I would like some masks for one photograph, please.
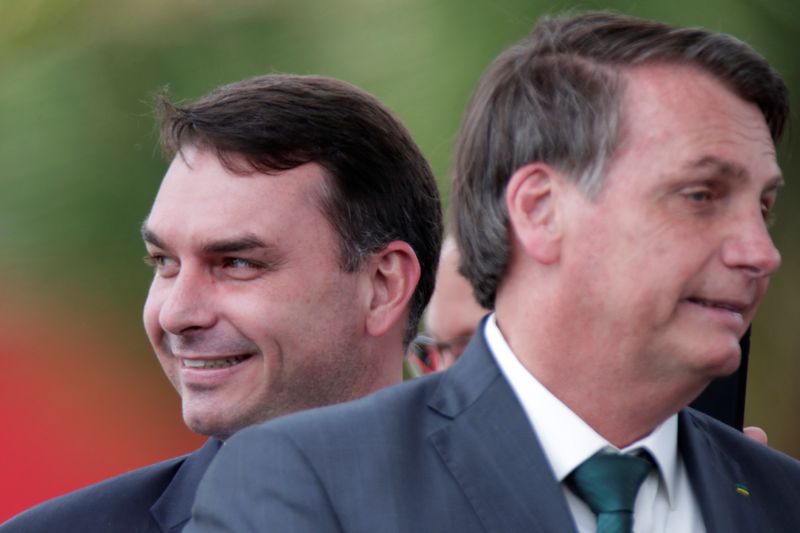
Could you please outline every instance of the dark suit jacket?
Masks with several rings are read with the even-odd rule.
[[[477,335],[458,362],[449,371],[414,380],[351,403],[309,411],[243,430],[226,443],[201,483],[187,532],[228,531],[233,532],[264,531],[278,533],[390,533],[443,532],[548,533],[576,531],[560,486],[555,480],[535,434],[516,397],[496,365],[481,334]],[[708,532],[800,532],[800,462],[752,441],[727,426],[690,409],[679,414],[679,443]]]
[[[220,447],[220,441],[210,438],[201,448],[191,454],[149,466],[127,473],[43,503],[13,518],[0,526],[0,533],[11,533],[56,532],[60,533],[125,532],[147,532],[160,533],[180,531],[189,518],[193,500],[199,482]]]

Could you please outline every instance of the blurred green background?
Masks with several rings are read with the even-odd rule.
[[[570,8],[607,8],[684,25],[699,25],[734,34],[752,44],[783,74],[794,93],[794,121],[798,118],[800,82],[800,4],[793,0],[709,0],[575,2],[504,0],[226,0],[1,0],[0,5],[0,344],[4,368],[15,361],[26,368],[0,381],[0,424],[6,441],[16,441],[21,449],[35,449],[26,460],[36,465],[49,452],[60,460],[41,474],[46,480],[60,464],[105,461],[104,468],[56,487],[37,481],[19,501],[0,509],[0,520],[16,509],[72,487],[193,447],[197,439],[164,428],[181,428],[179,402],[159,368],[142,331],[140,313],[151,273],[140,261],[143,251],[138,232],[166,167],[156,148],[157,138],[150,104],[153,93],[166,84],[176,99],[194,98],[225,82],[270,72],[331,75],[361,86],[389,105],[410,129],[431,162],[446,195],[451,150],[465,102],[482,71],[501,50],[526,34],[539,14]],[[800,248],[798,238],[800,187],[796,182],[800,136],[790,131],[780,151],[787,184],[779,199],[774,237],[785,259],[754,327],[746,423],[765,427],[773,446],[800,458],[799,388],[800,366]],[[23,481],[6,466],[0,473],[0,488],[5,494]],[[82,439],[80,451],[58,458],[64,439]],[[103,414],[88,416],[90,408],[103,408]],[[36,428],[52,438],[31,436]],[[87,385],[99,381],[108,385],[100,388]]]

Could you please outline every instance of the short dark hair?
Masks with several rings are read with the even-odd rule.
[[[288,170],[313,161],[324,168],[329,180],[320,204],[332,228],[338,233],[340,242],[340,267],[351,273],[359,269],[370,254],[381,250],[392,240],[406,241],[417,255],[421,269],[420,281],[411,299],[406,342],[414,337],[421,314],[433,291],[442,235],[440,199],[434,176],[422,153],[400,121],[373,96],[347,83],[326,77],[289,75],[265,75],[223,86],[192,102],[178,105],[171,102],[164,90],[157,101],[162,147],[166,156],[171,159],[187,144],[213,151],[225,167],[235,172],[257,171],[268,174]]]
[[[628,68],[648,63],[689,64],[713,76],[740,98],[759,107],[777,144],[789,115],[788,91],[781,77],[748,45],[728,35],[697,28],[683,28],[607,12],[592,12],[541,18],[528,37],[499,55],[484,73],[467,108],[458,139],[453,172],[452,222],[462,256],[461,271],[470,281],[480,304],[492,309],[499,283],[506,271],[510,253],[507,211],[504,200],[505,188],[512,174],[523,165],[536,161],[546,162],[571,177],[590,198],[602,190],[605,166],[619,144],[621,104],[625,88],[621,74]]]

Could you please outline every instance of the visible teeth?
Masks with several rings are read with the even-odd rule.
[[[183,363],[184,367],[196,369],[212,369],[229,367],[237,364],[245,360],[248,356],[234,356],[234,357],[218,359],[183,359]]]

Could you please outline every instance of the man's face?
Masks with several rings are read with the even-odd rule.
[[[781,259],[768,233],[766,219],[774,203],[780,180],[774,147],[766,124],[757,107],[742,101],[709,76],[689,67],[650,65],[629,72],[623,106],[623,142],[608,166],[606,186],[594,202],[573,188],[567,188],[566,237],[562,257],[569,288],[567,296],[574,304],[571,319],[604,351],[627,355],[609,365],[650,382],[676,376],[693,376],[694,382],[735,371],[741,355],[738,340],[750,323],[765,292],[770,275],[778,268]]]
[[[272,175],[254,174],[240,177],[227,171],[213,154],[189,147],[171,163],[142,232],[155,272],[144,310],[145,329],[164,370],[182,398],[184,420],[194,432],[225,438],[240,428],[289,412],[348,399],[368,392],[372,377],[364,351],[358,346],[364,335],[364,308],[367,303],[363,272],[345,273],[340,269],[338,239],[317,204],[325,178],[320,166],[309,164]]]

